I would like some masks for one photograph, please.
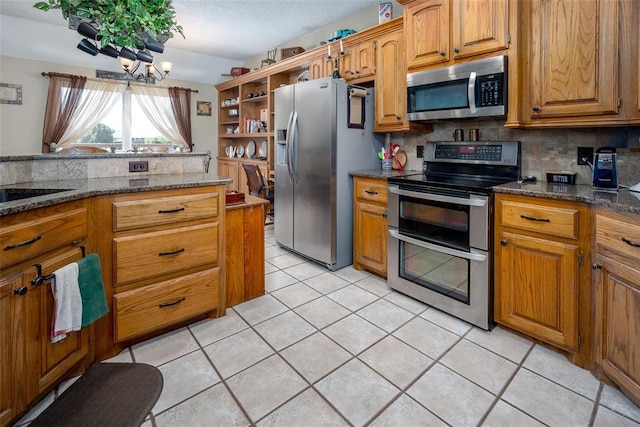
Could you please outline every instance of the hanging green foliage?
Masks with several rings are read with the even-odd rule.
[[[170,0],[51,0],[34,3],[34,7],[44,11],[55,9],[60,9],[65,20],[72,16],[78,16],[90,22],[99,32],[102,37],[100,41],[102,46],[111,43],[121,47],[136,48],[142,46],[148,37],[160,41],[173,37],[174,33],[179,33],[184,37],[183,28],[175,21],[175,10]]]

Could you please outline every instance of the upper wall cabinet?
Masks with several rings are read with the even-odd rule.
[[[375,74],[375,58],[374,41],[371,39],[360,42],[352,46],[345,45],[344,51],[340,55],[340,73],[343,78],[348,81],[370,77]]]
[[[555,0],[553,1],[531,1],[531,31],[532,39],[529,45],[529,58],[531,62],[530,84],[531,90],[531,117],[535,118],[588,115],[617,113],[617,79],[618,55],[617,42],[618,20],[618,1],[579,1]]]
[[[476,55],[483,54],[508,48],[509,44],[508,13],[508,4],[506,0],[403,0],[404,16],[404,29],[406,41],[407,69],[411,71]]]
[[[637,1],[619,0],[584,1],[578,0],[535,0],[522,3],[520,67],[520,77],[518,90],[522,91],[522,101],[510,105],[520,115],[514,121],[511,116],[507,126],[514,127],[603,126],[610,126],[640,123],[640,115],[638,111],[638,30],[640,5]]]

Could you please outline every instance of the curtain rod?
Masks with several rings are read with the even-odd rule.
[[[69,77],[85,77],[83,76],[77,76],[69,74],[62,73],[48,72],[43,72],[40,74],[44,77],[58,76]],[[176,88],[181,89],[187,90],[194,93],[199,93],[199,90],[195,89],[178,87]],[[127,81],[128,86],[132,82],[128,81]],[[90,78],[86,77],[84,78],[90,79]]]

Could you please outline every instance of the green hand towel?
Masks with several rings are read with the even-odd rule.
[[[92,253],[77,262],[79,269],[78,281],[82,302],[82,327],[86,326],[108,313],[108,308],[104,290],[100,260],[97,254]]]

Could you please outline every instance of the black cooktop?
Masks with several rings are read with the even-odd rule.
[[[509,182],[516,181],[518,177],[489,177],[452,175],[446,176],[431,174],[419,173],[414,175],[406,175],[402,177],[393,177],[388,178],[388,182],[411,184],[415,185],[457,189],[462,190],[472,190],[476,191],[487,192],[491,187]]]
[[[491,193],[491,187],[515,181],[520,177],[519,142],[427,142],[425,145],[424,172],[395,177],[389,177],[387,181],[403,185],[439,188],[486,193]]]

